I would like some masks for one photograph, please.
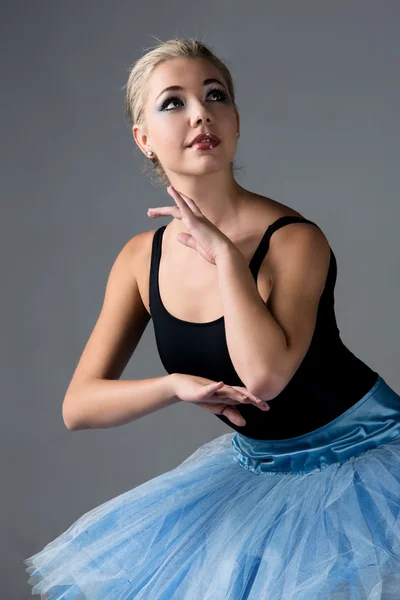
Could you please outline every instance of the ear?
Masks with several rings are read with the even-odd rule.
[[[149,139],[147,135],[147,132],[145,128],[140,126],[134,125],[132,128],[133,137],[136,143],[143,153],[145,153],[148,147],[149,143]]]
[[[237,126],[237,131],[240,132],[240,116],[239,112],[235,109],[236,118]]]

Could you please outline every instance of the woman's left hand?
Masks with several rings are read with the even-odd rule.
[[[177,237],[178,241],[190,248],[194,249],[207,261],[215,265],[218,253],[233,243],[217,227],[204,216],[196,204],[193,199],[176,190],[172,185],[167,188],[168,192],[176,202],[176,206],[169,206],[153,208],[148,209],[148,216],[151,218],[161,216],[171,216],[181,220],[189,233],[180,232]]]

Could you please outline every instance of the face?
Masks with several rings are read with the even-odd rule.
[[[144,109],[145,125],[142,129],[134,126],[132,130],[136,142],[143,152],[149,149],[153,150],[153,156],[157,157],[170,180],[176,179],[173,174],[196,175],[207,174],[223,170],[230,170],[230,164],[237,151],[237,138],[236,134],[239,130],[239,117],[229,96],[228,89],[219,71],[205,59],[199,58],[189,60],[177,58],[165,62],[157,66],[148,81],[146,102]],[[216,135],[220,138],[220,144],[210,150],[200,150],[188,147],[195,136],[206,131]],[[183,89],[163,91],[170,86],[179,86]],[[219,81],[214,81],[204,84],[206,79],[215,79]]]

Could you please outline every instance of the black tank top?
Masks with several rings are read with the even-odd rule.
[[[269,402],[270,410],[265,412],[250,404],[238,404],[234,405],[247,422],[244,426],[234,425],[225,415],[215,415],[230,427],[248,437],[256,439],[283,439],[302,435],[325,425],[340,415],[364,396],[377,380],[378,374],[352,353],[341,341],[334,311],[334,291],[337,274],[336,258],[331,248],[331,258],[324,289],[320,299],[315,328],[310,346],[302,362],[292,378],[282,392]],[[150,306],[157,347],[162,364],[169,374],[176,372],[200,376],[231,385],[245,386],[236,372],[230,358],[225,335],[224,316],[207,323],[194,323],[177,318],[168,312],[161,301],[158,276],[163,236],[166,225],[156,230],[152,244],[150,279]],[[317,224],[305,218],[294,216],[283,216],[271,224],[264,234],[251,260],[249,267],[256,282],[259,268],[268,250],[270,238],[274,231],[290,223],[301,222]]]

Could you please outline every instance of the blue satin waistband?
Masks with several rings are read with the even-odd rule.
[[[278,440],[256,440],[238,433],[233,436],[232,441],[235,462],[257,474],[268,473],[307,473],[311,471],[320,470],[332,464],[342,463],[350,458],[361,454],[382,444],[394,441],[400,434],[400,397],[385,381],[382,377],[378,376],[376,383],[359,401],[331,422],[315,430],[300,436]]]

